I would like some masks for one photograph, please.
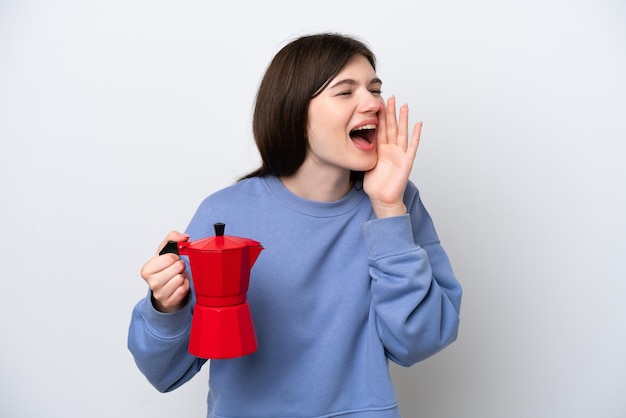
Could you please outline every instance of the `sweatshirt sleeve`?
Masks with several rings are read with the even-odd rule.
[[[439,241],[430,217],[422,204],[415,186],[410,183],[405,198],[410,213],[402,216],[373,220],[365,223],[362,227],[367,245],[370,276],[372,280],[372,305],[376,319],[378,334],[390,359],[403,366],[409,366],[433,355],[454,341],[457,337],[462,290],[453,272],[448,258]]]
[[[133,311],[130,324],[128,338],[128,347],[131,352],[138,367],[152,385],[160,392],[168,392],[180,386],[189,380],[199,371],[206,360],[195,357],[188,353],[188,343],[191,324],[192,308],[191,300],[186,307],[174,313],[161,313],[154,308],[151,302],[151,292],[136,305]]]

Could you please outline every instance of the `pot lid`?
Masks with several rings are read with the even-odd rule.
[[[224,236],[225,224],[223,223],[214,223],[215,232],[215,236],[210,237],[198,240],[188,243],[187,248],[199,251],[220,251],[241,249],[247,247],[260,246],[259,242],[251,239],[232,236]]]

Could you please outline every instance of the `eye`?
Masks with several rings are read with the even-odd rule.
[[[343,91],[338,94],[340,96],[348,96],[352,94],[352,91]]]
[[[382,94],[382,90],[380,89],[371,89],[370,92],[374,95],[380,95]]]

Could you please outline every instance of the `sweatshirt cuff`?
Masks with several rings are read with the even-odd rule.
[[[182,309],[175,312],[169,313],[165,313],[157,311],[152,304],[151,298],[153,294],[149,290],[147,296],[138,304],[137,309],[138,313],[142,316],[151,332],[156,336],[163,338],[174,338],[188,331],[191,325],[192,313],[189,300]]]
[[[413,237],[409,213],[401,216],[370,220],[362,224],[362,229],[365,239],[368,251],[368,255],[370,259],[377,259],[413,250],[417,247]]]

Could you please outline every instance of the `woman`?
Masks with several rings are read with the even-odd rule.
[[[259,348],[254,354],[234,359],[211,361],[207,417],[400,417],[388,367],[388,359],[406,367],[431,356],[456,339],[462,291],[429,217],[409,176],[420,139],[421,123],[415,125],[409,138],[407,105],[401,105],[397,119],[395,98],[381,99],[381,80],[377,77],[375,56],[364,44],[352,38],[335,34],[317,34],[296,39],[277,52],[258,89],[252,128],[263,162],[261,167],[238,182],[204,199],[185,233],[170,232],[163,242],[193,240],[211,236],[214,222],[225,222],[229,235],[247,237],[261,242],[265,249],[252,269],[248,299],[254,318]],[[172,253],[150,258],[140,273],[150,288],[149,295],[135,306],[129,333],[129,347],[140,369],[158,390],[169,392],[189,380],[206,362],[187,353],[193,298],[185,263]]]

